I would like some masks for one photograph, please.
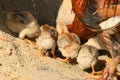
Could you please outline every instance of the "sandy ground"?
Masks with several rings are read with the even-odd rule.
[[[0,14],[0,38],[4,38],[2,39],[0,39],[0,80],[85,80],[87,73],[87,72],[80,70],[77,64],[75,65],[67,64],[62,62],[62,61],[55,59],[47,57],[40,57],[38,48],[37,48],[26,43],[22,40],[17,37],[12,36],[7,30],[5,24],[4,26],[5,16],[6,15]],[[62,21],[66,23],[71,23],[74,17],[74,15],[75,14],[71,13],[71,5],[70,0],[63,0],[63,2],[60,8],[56,22],[57,21]],[[86,79],[87,80],[92,80],[90,79]]]

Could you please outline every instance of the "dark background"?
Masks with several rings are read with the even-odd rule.
[[[64,0],[0,0],[0,15],[6,14],[9,10],[26,10],[31,11],[34,16],[35,16],[39,23],[40,24],[48,24],[53,26],[57,25],[55,24],[56,22],[56,20],[59,8],[63,1]]]

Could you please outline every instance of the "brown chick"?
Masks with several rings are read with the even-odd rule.
[[[38,35],[39,31],[38,26],[39,26],[37,21],[34,17],[31,12],[27,11],[19,10],[16,10],[8,12],[6,20],[6,24],[8,29],[13,32],[18,33],[19,33],[19,37],[22,39],[26,36],[30,38],[34,38]]]
[[[99,72],[95,72],[95,71],[94,67],[98,60],[98,57],[99,53],[98,49],[93,46],[89,45],[82,45],[78,55],[77,57],[77,61],[79,65],[80,69],[84,70],[90,68],[91,67],[92,68],[92,72],[90,76],[87,77],[90,77],[95,76],[93,75]]]
[[[66,25],[64,23],[60,22],[58,22],[57,25],[58,37],[58,41],[57,42],[58,48],[63,56],[66,57],[63,61],[67,62],[68,64],[69,60],[69,59],[73,59],[77,57],[80,47],[80,40],[78,36],[76,34],[72,33],[69,32]]]
[[[40,27],[40,33],[37,39],[36,38],[36,42],[37,46],[41,49],[39,50],[42,50],[41,55],[44,56],[45,55],[50,56],[54,58],[56,58],[55,53],[55,49],[57,41],[58,34],[56,29],[52,26],[50,26],[46,24],[41,26]]]

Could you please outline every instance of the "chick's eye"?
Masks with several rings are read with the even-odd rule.
[[[16,17],[20,20],[21,23],[26,24],[26,19],[25,14],[20,13],[16,13]]]
[[[40,33],[41,35],[41,30],[38,30],[36,33],[36,37],[39,37]]]
[[[58,37],[57,31],[53,29],[50,29],[50,34],[52,37],[53,38],[56,40],[57,40],[57,35]]]
[[[55,35],[55,31],[52,29],[50,29],[50,34],[54,36]]]

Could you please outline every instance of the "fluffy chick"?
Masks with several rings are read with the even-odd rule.
[[[97,63],[98,59],[99,52],[98,52],[97,48],[93,47],[95,46],[86,45],[82,45],[77,58],[77,61],[79,65],[80,69],[84,70],[88,68],[92,67],[92,75],[94,75],[96,73],[94,69],[95,64]]]
[[[120,31],[120,25],[119,27],[120,23],[120,16],[117,16],[110,18],[105,21],[101,23],[100,22],[100,26],[108,30],[104,30],[99,33],[95,36],[89,39],[87,43],[84,44],[87,45],[91,45],[97,48],[98,49],[103,49],[109,51],[112,58],[112,59],[107,60],[106,59],[107,63],[102,75],[98,80],[116,80],[116,72],[117,74],[116,69],[116,67],[118,64],[120,60],[120,50],[119,52],[120,48],[120,43],[119,45],[120,39],[120,35],[119,37]]]
[[[52,26],[50,26],[46,24],[41,26],[40,27],[40,33],[37,39],[36,38],[36,42],[37,46],[42,50],[41,54],[42,52],[42,56],[46,55],[50,56],[48,55],[52,54],[52,57],[55,58],[56,58],[55,53],[55,49],[57,41],[58,34],[56,29]],[[50,54],[47,52],[50,51]]]
[[[8,13],[6,19],[6,25],[9,30],[16,33],[19,33],[19,37],[22,39],[26,36],[30,38],[34,38],[38,35],[39,31],[38,26],[39,26],[37,21],[34,17],[31,12],[27,11],[19,10],[14,10],[9,12]]]
[[[61,22],[58,22],[57,25],[58,37],[58,41],[57,42],[58,48],[63,56],[66,57],[63,61],[64,61],[68,63],[69,61],[69,59],[73,59],[77,57],[80,47],[80,40],[78,36],[76,34],[72,33],[69,32],[65,23]]]

